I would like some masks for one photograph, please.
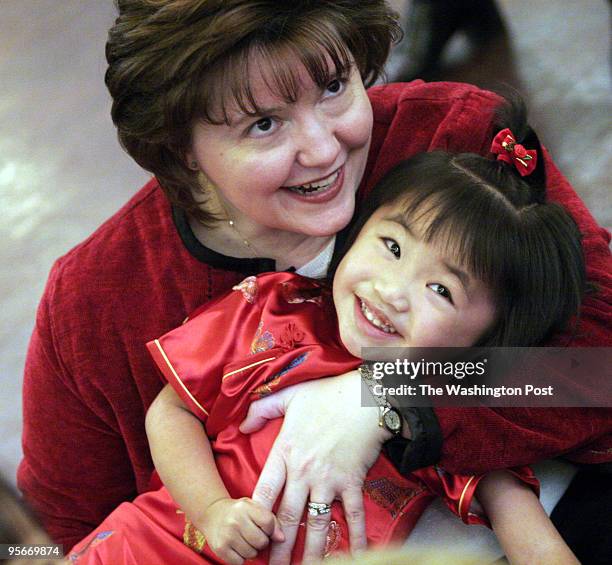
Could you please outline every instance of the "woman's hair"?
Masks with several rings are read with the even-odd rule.
[[[289,102],[296,100],[299,90],[296,60],[302,63],[315,83],[323,88],[336,76],[348,76],[354,63],[367,86],[372,84],[381,74],[392,43],[402,35],[394,13],[383,0],[183,0],[116,0],[119,15],[109,33],[106,49],[108,65],[105,81],[113,100],[111,113],[122,145],[138,164],[155,174],[171,202],[205,223],[213,221],[214,217],[202,210],[191,192],[201,190],[196,173],[187,166],[185,154],[190,148],[192,125],[198,120],[218,124],[228,121],[228,106],[233,103],[247,113],[257,112],[258,108],[248,78],[259,56],[269,64],[262,70],[264,82],[275,92]]]
[[[346,250],[351,245],[361,228],[374,211],[385,205],[401,206],[407,222],[423,219],[426,226],[422,234],[423,239],[447,252],[476,277],[493,289],[496,301],[498,322],[481,340],[478,345],[499,346],[528,346],[537,344],[557,331],[562,331],[572,316],[577,314],[586,287],[586,278],[580,231],[572,218],[559,204],[546,202],[544,164],[540,145],[536,135],[526,124],[524,105],[516,99],[506,105],[498,120],[497,131],[509,127],[526,149],[536,149],[538,158],[536,170],[530,175],[522,178],[512,164],[474,154],[455,154],[440,152],[419,154],[401,163],[387,174],[376,186],[363,204],[348,239]]]

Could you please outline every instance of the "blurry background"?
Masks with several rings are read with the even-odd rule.
[[[127,200],[148,178],[119,148],[109,114],[110,100],[103,83],[105,37],[116,14],[111,0],[2,0],[0,23],[0,285],[0,471],[12,480],[21,454],[21,387],[24,359],[38,304],[52,261],[83,239]],[[490,87],[505,81],[518,89],[527,100],[532,123],[558,164],[601,224],[612,227],[611,185],[609,179],[612,151],[609,51],[609,2],[605,0],[497,0],[505,30],[497,31],[484,48],[474,49],[461,33],[453,34],[430,78],[471,82]],[[406,54],[398,51],[389,66],[389,77],[401,76]],[[393,4],[408,18],[410,0],[393,0]]]

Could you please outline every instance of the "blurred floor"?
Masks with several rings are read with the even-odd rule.
[[[0,471],[12,478],[21,455],[20,443],[21,419],[20,392],[24,358],[36,308],[52,261],[90,233],[134,193],[148,177],[119,149],[109,114],[110,101],[103,83],[105,34],[115,15],[112,0],[2,0],[0,26],[0,205],[3,214],[0,223],[0,295],[2,318],[0,330]],[[510,43],[464,64],[449,66],[440,78],[467,81],[489,86],[499,80],[511,83],[523,93],[531,109],[532,122],[560,166],[601,223],[612,227],[609,172],[612,152],[610,80],[608,63],[609,37],[609,8],[606,0],[504,0],[499,2],[510,31]]]

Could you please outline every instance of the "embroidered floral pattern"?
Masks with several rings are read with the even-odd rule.
[[[325,559],[331,556],[338,548],[342,539],[342,528],[335,520],[331,520],[328,527],[328,532],[326,538],[326,545],[325,545],[323,558]],[[299,525],[300,528],[306,528],[307,525],[306,522],[300,522]]]
[[[256,395],[262,398],[272,393],[280,381],[280,378],[276,378],[257,387],[250,393]]]
[[[68,560],[72,563],[76,563],[83,554],[91,548],[96,546],[110,537],[114,534],[114,530],[107,530],[98,533],[93,539],[89,541],[83,549],[76,553],[72,553],[68,556]]]
[[[271,332],[263,329],[264,324],[263,320],[260,321],[250,348],[250,352],[252,355],[269,350],[275,346],[275,341],[273,336]]]
[[[295,358],[286,366],[278,372],[267,378],[263,384],[254,389],[251,393],[263,397],[273,392],[280,381],[282,376],[284,375],[292,369],[302,364],[308,356],[308,353],[304,353]]]
[[[332,520],[329,525],[327,534],[326,539],[326,543],[324,551],[324,558],[328,557],[336,551],[339,545],[342,538],[342,532],[341,528],[336,521]]]
[[[198,553],[202,552],[206,544],[206,539],[204,535],[197,529],[189,519],[186,519],[185,528],[183,535],[183,543],[188,547]]]
[[[258,291],[257,280],[255,276],[249,276],[240,283],[232,288],[232,290],[241,291],[245,299],[248,303],[253,304],[255,301]]]
[[[287,303],[295,304],[310,302],[322,307],[324,297],[331,296],[330,289],[319,284],[314,281],[304,279],[300,279],[299,283],[287,281],[280,284],[281,290],[281,295]]]
[[[283,329],[279,338],[279,344],[282,348],[287,349],[293,349],[297,343],[299,343],[304,339],[305,335],[303,331],[298,328],[294,322],[289,322]]]
[[[424,490],[421,488],[411,488],[405,487],[387,478],[365,480],[363,489],[370,497],[376,503],[390,512],[392,519],[400,514],[411,499]]]

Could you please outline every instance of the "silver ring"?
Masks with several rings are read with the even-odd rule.
[[[307,503],[308,511],[309,516],[317,516],[330,513],[331,511],[331,504],[323,503],[309,502]]]

